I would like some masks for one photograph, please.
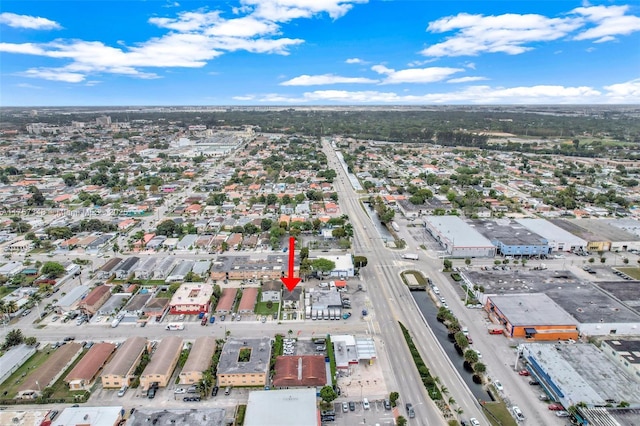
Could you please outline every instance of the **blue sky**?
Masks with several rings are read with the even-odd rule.
[[[0,106],[146,105],[270,105],[525,104],[640,104],[640,4],[637,0],[589,2],[555,0],[551,1],[293,0],[183,1],[53,0],[3,0],[0,16]]]

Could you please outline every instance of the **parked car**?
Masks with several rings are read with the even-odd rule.
[[[495,335],[502,334],[504,334],[503,333],[502,329],[489,329],[489,334]]]
[[[218,386],[214,386],[212,390],[212,392],[211,396],[213,397],[217,396],[219,389],[219,387]]]
[[[156,388],[150,388],[147,393],[148,400],[149,399],[154,399],[156,394]]]
[[[128,388],[128,386],[127,385],[123,385],[119,390],[117,394],[118,397],[123,397],[125,394]]]
[[[519,373],[519,375],[524,376],[529,376],[530,374],[528,370],[520,370]]]
[[[342,409],[343,413],[347,413],[349,410],[349,404],[347,402],[343,402],[342,405]]]
[[[349,410],[354,412],[356,407],[355,402],[351,401],[347,404],[349,404]]]
[[[367,398],[363,398],[363,409],[365,410],[369,410],[370,408],[370,404]]]
[[[522,412],[519,408],[518,406],[513,406],[512,409],[512,411],[517,421],[523,421],[525,418],[524,414]]]
[[[540,385],[540,384],[537,380],[533,379],[530,379],[529,382],[529,384],[533,386]]]
[[[554,414],[559,417],[569,417],[571,415],[568,411],[564,411],[558,411]]]
[[[174,393],[177,394],[182,394],[186,393],[186,389],[182,388],[178,388],[174,390]]]
[[[480,422],[475,418],[471,418],[470,420],[470,424],[473,426],[480,426]]]
[[[503,386],[498,380],[494,380],[493,383],[496,389],[501,392],[504,390]]]
[[[564,407],[560,404],[557,403],[553,403],[548,405],[548,409],[554,411],[563,411],[564,409]]]
[[[391,410],[392,406],[391,408],[391,403],[389,399],[385,399],[384,402],[384,406],[385,410]]]

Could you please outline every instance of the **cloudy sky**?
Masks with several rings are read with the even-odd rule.
[[[640,3],[636,1],[540,1],[314,0],[140,1],[52,0],[46,1],[4,0],[0,17],[0,106],[133,105],[279,105],[510,104],[551,103],[590,104],[640,103]]]

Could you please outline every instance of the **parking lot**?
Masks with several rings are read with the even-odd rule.
[[[364,410],[362,400],[353,401],[355,406],[353,411],[349,410],[345,413],[341,402],[334,402],[335,417],[335,421],[329,424],[349,426],[359,424],[370,424],[391,425],[395,424],[393,411],[384,409],[384,399],[374,400],[369,400],[370,409]]]

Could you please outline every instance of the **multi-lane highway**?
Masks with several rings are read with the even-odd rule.
[[[328,140],[323,140],[323,151],[327,156],[330,165],[339,174],[334,183],[338,191],[340,204],[344,213],[348,214],[355,231],[353,253],[368,257],[368,266],[362,269],[360,275],[364,282],[374,310],[375,332],[380,334],[385,343],[385,351],[390,355],[391,369],[385,378],[390,388],[397,389],[401,396],[402,403],[411,402],[415,408],[416,413],[415,424],[433,425],[445,424],[444,418],[429,396],[421,381],[397,321],[402,322],[409,330],[425,362],[434,376],[438,376],[442,385],[447,387],[449,393],[463,410],[465,418],[474,417],[483,419],[479,405],[426,324],[407,288],[403,283],[399,274],[404,269],[412,269],[401,257],[399,252],[386,248],[384,242],[377,234],[369,217],[360,202],[360,196],[352,189],[346,174]],[[428,269],[427,273],[436,273]]]

